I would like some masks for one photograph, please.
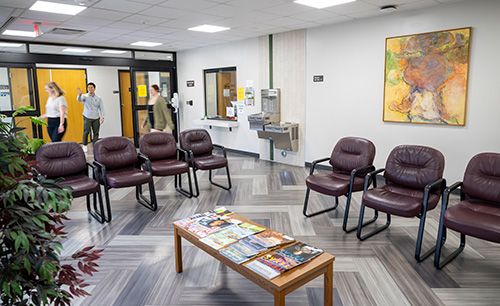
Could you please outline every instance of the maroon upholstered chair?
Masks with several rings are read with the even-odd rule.
[[[400,145],[392,150],[387,160],[385,169],[379,169],[368,174],[365,180],[365,190],[363,194],[357,233],[358,239],[364,240],[385,229],[390,225],[392,214],[405,217],[418,217],[420,221],[415,253],[415,258],[420,262],[434,252],[435,247],[420,256],[427,211],[436,208],[447,182],[442,178],[445,162],[443,154],[439,151],[430,147],[410,145]],[[365,207],[387,213],[387,220],[386,224],[361,237],[362,224]],[[384,186],[366,189],[371,176],[383,172],[386,183]]]
[[[368,172],[375,170],[375,168],[372,164],[375,156],[375,147],[373,143],[367,139],[356,137],[346,137],[339,140],[332,151],[331,156],[316,160],[311,164],[310,174],[306,179],[307,188],[303,210],[303,214],[307,217],[313,216],[330,211],[337,208],[340,196],[347,196],[342,229],[346,232],[350,232],[356,230],[357,226],[347,229],[347,223],[352,193],[363,190],[364,178]],[[334,206],[329,208],[308,214],[307,211],[309,196],[311,189],[317,192],[335,197],[335,202]],[[333,171],[323,174],[313,174],[317,163],[328,161],[333,168]],[[375,221],[378,216],[365,223],[365,225]]]
[[[225,147],[213,143],[209,134],[205,129],[192,129],[190,130],[186,130],[180,133],[180,145],[181,149],[186,150],[189,154],[189,162],[190,166],[193,170],[194,179],[196,191],[195,197],[199,197],[199,188],[196,173],[197,170],[209,170],[209,179],[210,183],[226,190],[230,190],[232,186],[230,176],[227,157]],[[223,186],[212,181],[212,170],[226,167],[228,186]],[[213,154],[212,152],[216,147],[222,151],[223,156]]]
[[[50,179],[65,178],[58,184],[66,186],[70,186],[72,190],[72,195],[74,198],[86,196],[88,210],[90,215],[98,221],[102,223],[105,221],[101,191],[98,182],[89,176],[89,170],[92,168],[94,179],[96,174],[94,166],[86,161],[84,153],[80,147],[76,142],[58,142],[45,144],[37,149],[35,157],[37,163],[39,175],[43,175]],[[93,194],[93,210],[90,204],[90,195]],[[98,209],[96,198],[96,192],[99,200],[99,207]]]
[[[184,150],[178,149],[173,135],[165,132],[155,132],[142,135],[139,140],[140,152],[150,159],[149,169],[146,163],[146,170],[152,173],[153,176],[174,176],[175,189],[185,196],[191,198],[193,194],[188,161],[188,153]],[[181,175],[186,172],[188,176],[189,191],[182,189],[182,179]],[[184,161],[179,160],[179,154],[184,155]]]
[[[443,194],[443,201],[434,263],[439,270],[458,255],[464,249],[467,235],[486,240],[499,243],[500,241],[500,153],[480,153],[473,157],[469,162],[465,172],[463,182],[457,182],[446,189]],[[440,259],[441,251],[447,237],[446,230],[451,229],[460,233],[461,240],[459,248],[451,254],[440,263]],[[461,186],[460,193],[461,202],[448,208],[449,198],[450,193]]]
[[[136,187],[136,199],[140,204],[153,211],[157,209],[157,203],[152,173],[141,168],[142,163],[150,163],[149,159],[143,155],[138,153],[133,143],[128,139],[124,137],[109,137],[98,140],[94,145],[94,163],[96,167],[97,176],[100,184],[104,186],[107,209],[107,214],[106,221],[110,222],[112,218],[109,195],[109,189],[113,188]],[[142,195],[142,184],[149,184],[150,201]]]

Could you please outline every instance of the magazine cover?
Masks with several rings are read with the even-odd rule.
[[[249,238],[256,242],[269,248],[279,245],[294,241],[295,239],[291,237],[287,236],[282,233],[277,232],[269,230],[269,231],[262,232],[251,236],[249,236]]]
[[[237,240],[248,236],[253,234],[254,233],[250,230],[238,227],[239,226],[231,226],[233,227],[228,227],[220,231],[222,232],[226,235],[234,238]]]
[[[257,243],[259,242],[257,241],[255,241],[249,238],[252,236],[248,236],[250,237],[247,237],[240,239],[239,243],[240,243],[251,249],[253,249],[259,252],[266,250],[267,250],[267,247],[265,245]]]
[[[221,232],[216,232],[212,234],[211,234],[204,238],[200,239],[200,241],[208,245],[217,250],[227,245],[236,241],[238,240],[236,239],[228,236]]]
[[[281,274],[277,271],[261,263],[256,260],[255,260],[251,262],[250,262],[245,265],[248,268],[265,277],[269,279],[271,279],[275,277],[280,275]]]
[[[186,218],[173,222],[175,224],[182,227],[186,228],[190,225],[194,223],[199,219],[205,216],[201,214],[197,214]]]
[[[243,256],[247,257],[251,257],[258,254],[259,252],[259,250],[257,250],[244,244],[240,241],[238,242],[233,244],[228,247],[231,248]]]
[[[278,254],[274,252],[273,253],[267,254],[262,257],[258,258],[257,261],[279,272],[280,274],[300,264],[296,261],[292,259],[279,254]]]
[[[319,255],[324,252],[323,250],[311,246],[305,243],[301,242],[296,242],[298,243],[293,244],[282,249],[276,251],[276,253],[295,260],[301,263],[306,262]]]
[[[238,225],[241,226],[239,227],[252,231],[253,233],[257,233],[265,230],[265,228],[245,222]]]
[[[230,246],[230,247],[220,250],[219,252],[223,255],[228,258],[232,261],[238,264],[242,263],[249,260],[249,257],[247,257],[243,255],[236,251]]]
[[[218,218],[214,218],[204,217],[199,219],[198,219],[197,223],[210,229],[214,231],[218,231],[222,229],[230,226],[234,226],[234,224],[230,222]]]
[[[205,213],[203,214],[206,216],[213,218],[226,217],[233,214],[234,213],[228,210],[224,207],[219,207],[221,208],[216,208],[212,210]]]

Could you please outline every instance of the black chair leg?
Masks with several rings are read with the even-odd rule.
[[[230,190],[232,186],[230,176],[229,170],[228,166],[224,167],[226,168],[227,175],[228,185],[227,187],[216,183],[212,181],[212,171],[210,168],[209,173],[209,179],[210,183],[216,186],[226,190]]]
[[[105,186],[104,184],[104,189],[106,204],[107,213],[107,217],[104,218],[106,222],[111,222],[112,218],[112,215],[110,205],[109,189],[106,184]]]
[[[387,213],[387,219],[386,224],[382,226],[377,228],[364,236],[361,236],[362,227],[367,224],[363,224],[364,213],[365,209],[365,205],[361,204],[360,214],[358,223],[357,232],[357,238],[362,241],[388,228],[391,222],[391,215]],[[379,211],[375,210],[375,215],[376,213],[378,217],[378,212]]]
[[[436,251],[434,261],[434,265],[437,269],[441,269],[450,262],[456,257],[464,250],[466,242],[466,235],[460,232],[460,244],[458,248],[441,262],[440,261],[441,252],[446,240],[446,228],[441,224],[436,245]]]
[[[425,259],[431,255],[436,250],[436,246],[435,244],[432,248],[422,255],[421,254],[420,255],[422,246],[424,231],[425,222],[426,218],[426,211],[424,211],[424,212],[420,218],[420,222],[415,252],[415,259],[419,262],[423,261]]]
[[[335,205],[332,207],[326,209],[311,213],[308,214],[307,211],[308,203],[310,192],[310,188],[307,188],[306,193],[305,202],[304,200],[303,214],[304,216],[309,217],[315,216],[329,211],[333,210],[337,208],[339,203],[338,197],[335,197]]]
[[[91,209],[90,204],[90,195],[86,196],[87,205],[87,209],[90,215],[99,222],[103,223],[106,221],[104,212],[103,201],[101,191],[99,186],[98,192],[93,194],[93,209]],[[97,196],[99,200],[99,204],[100,208],[98,210],[97,205]]]
[[[193,196],[192,184],[191,179],[189,168],[187,173],[188,177],[189,191],[183,189],[182,184],[182,174],[175,175],[174,178],[174,182],[175,188],[178,192],[187,197],[190,198]]]
[[[195,198],[199,196],[200,193],[199,190],[198,182],[196,173],[196,169],[194,167],[192,168],[193,172],[193,178],[195,185],[195,190],[197,192],[192,195],[195,197]]]
[[[150,194],[150,200],[149,200],[143,195],[142,190],[142,185],[137,185],[136,188],[136,198],[139,204],[140,204],[153,211],[157,210],[157,202],[154,185],[154,182],[153,177],[149,183],[148,182]]]
[[[344,216],[342,230],[343,228],[344,232],[349,233],[354,231],[358,229],[358,225],[350,227],[352,228],[347,228],[347,225],[348,219],[352,193],[350,193],[347,197],[345,212]],[[378,211],[375,210],[375,213],[373,218],[363,223],[362,226],[363,227],[374,222],[378,219]]]

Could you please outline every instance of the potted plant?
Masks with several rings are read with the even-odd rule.
[[[62,248],[61,239],[65,238],[63,220],[68,220],[64,214],[70,207],[72,198],[71,191],[60,186],[59,182],[43,178],[35,180],[32,174],[32,169],[24,159],[30,150],[28,136],[17,127],[3,120],[6,116],[0,115],[0,237],[0,300],[2,305],[70,305],[72,297],[90,295],[84,289],[87,285],[80,274],[71,264],[62,264],[59,258]],[[98,265],[94,261],[98,259],[102,250],[92,250],[94,247],[88,247],[72,255],[73,260],[77,260],[79,270],[85,274],[92,275]],[[17,110],[13,116],[33,109],[26,107]],[[29,117],[35,124],[42,124],[41,120],[35,117]]]

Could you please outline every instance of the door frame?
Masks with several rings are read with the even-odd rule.
[[[120,106],[120,113],[122,136],[124,136],[124,132],[123,115],[122,99],[123,95],[121,89],[119,93],[120,97],[120,102],[119,100]],[[130,68],[129,70],[123,69],[118,69],[118,83],[120,88],[122,79],[120,75],[121,72],[128,72],[129,74],[129,81],[131,81],[132,76]],[[131,86],[130,84],[129,92],[131,97],[131,102],[133,108],[134,103],[132,99],[133,99],[132,90],[132,83],[130,82]],[[132,122],[133,128],[135,127],[134,122]],[[134,131],[133,134],[135,134]]]

